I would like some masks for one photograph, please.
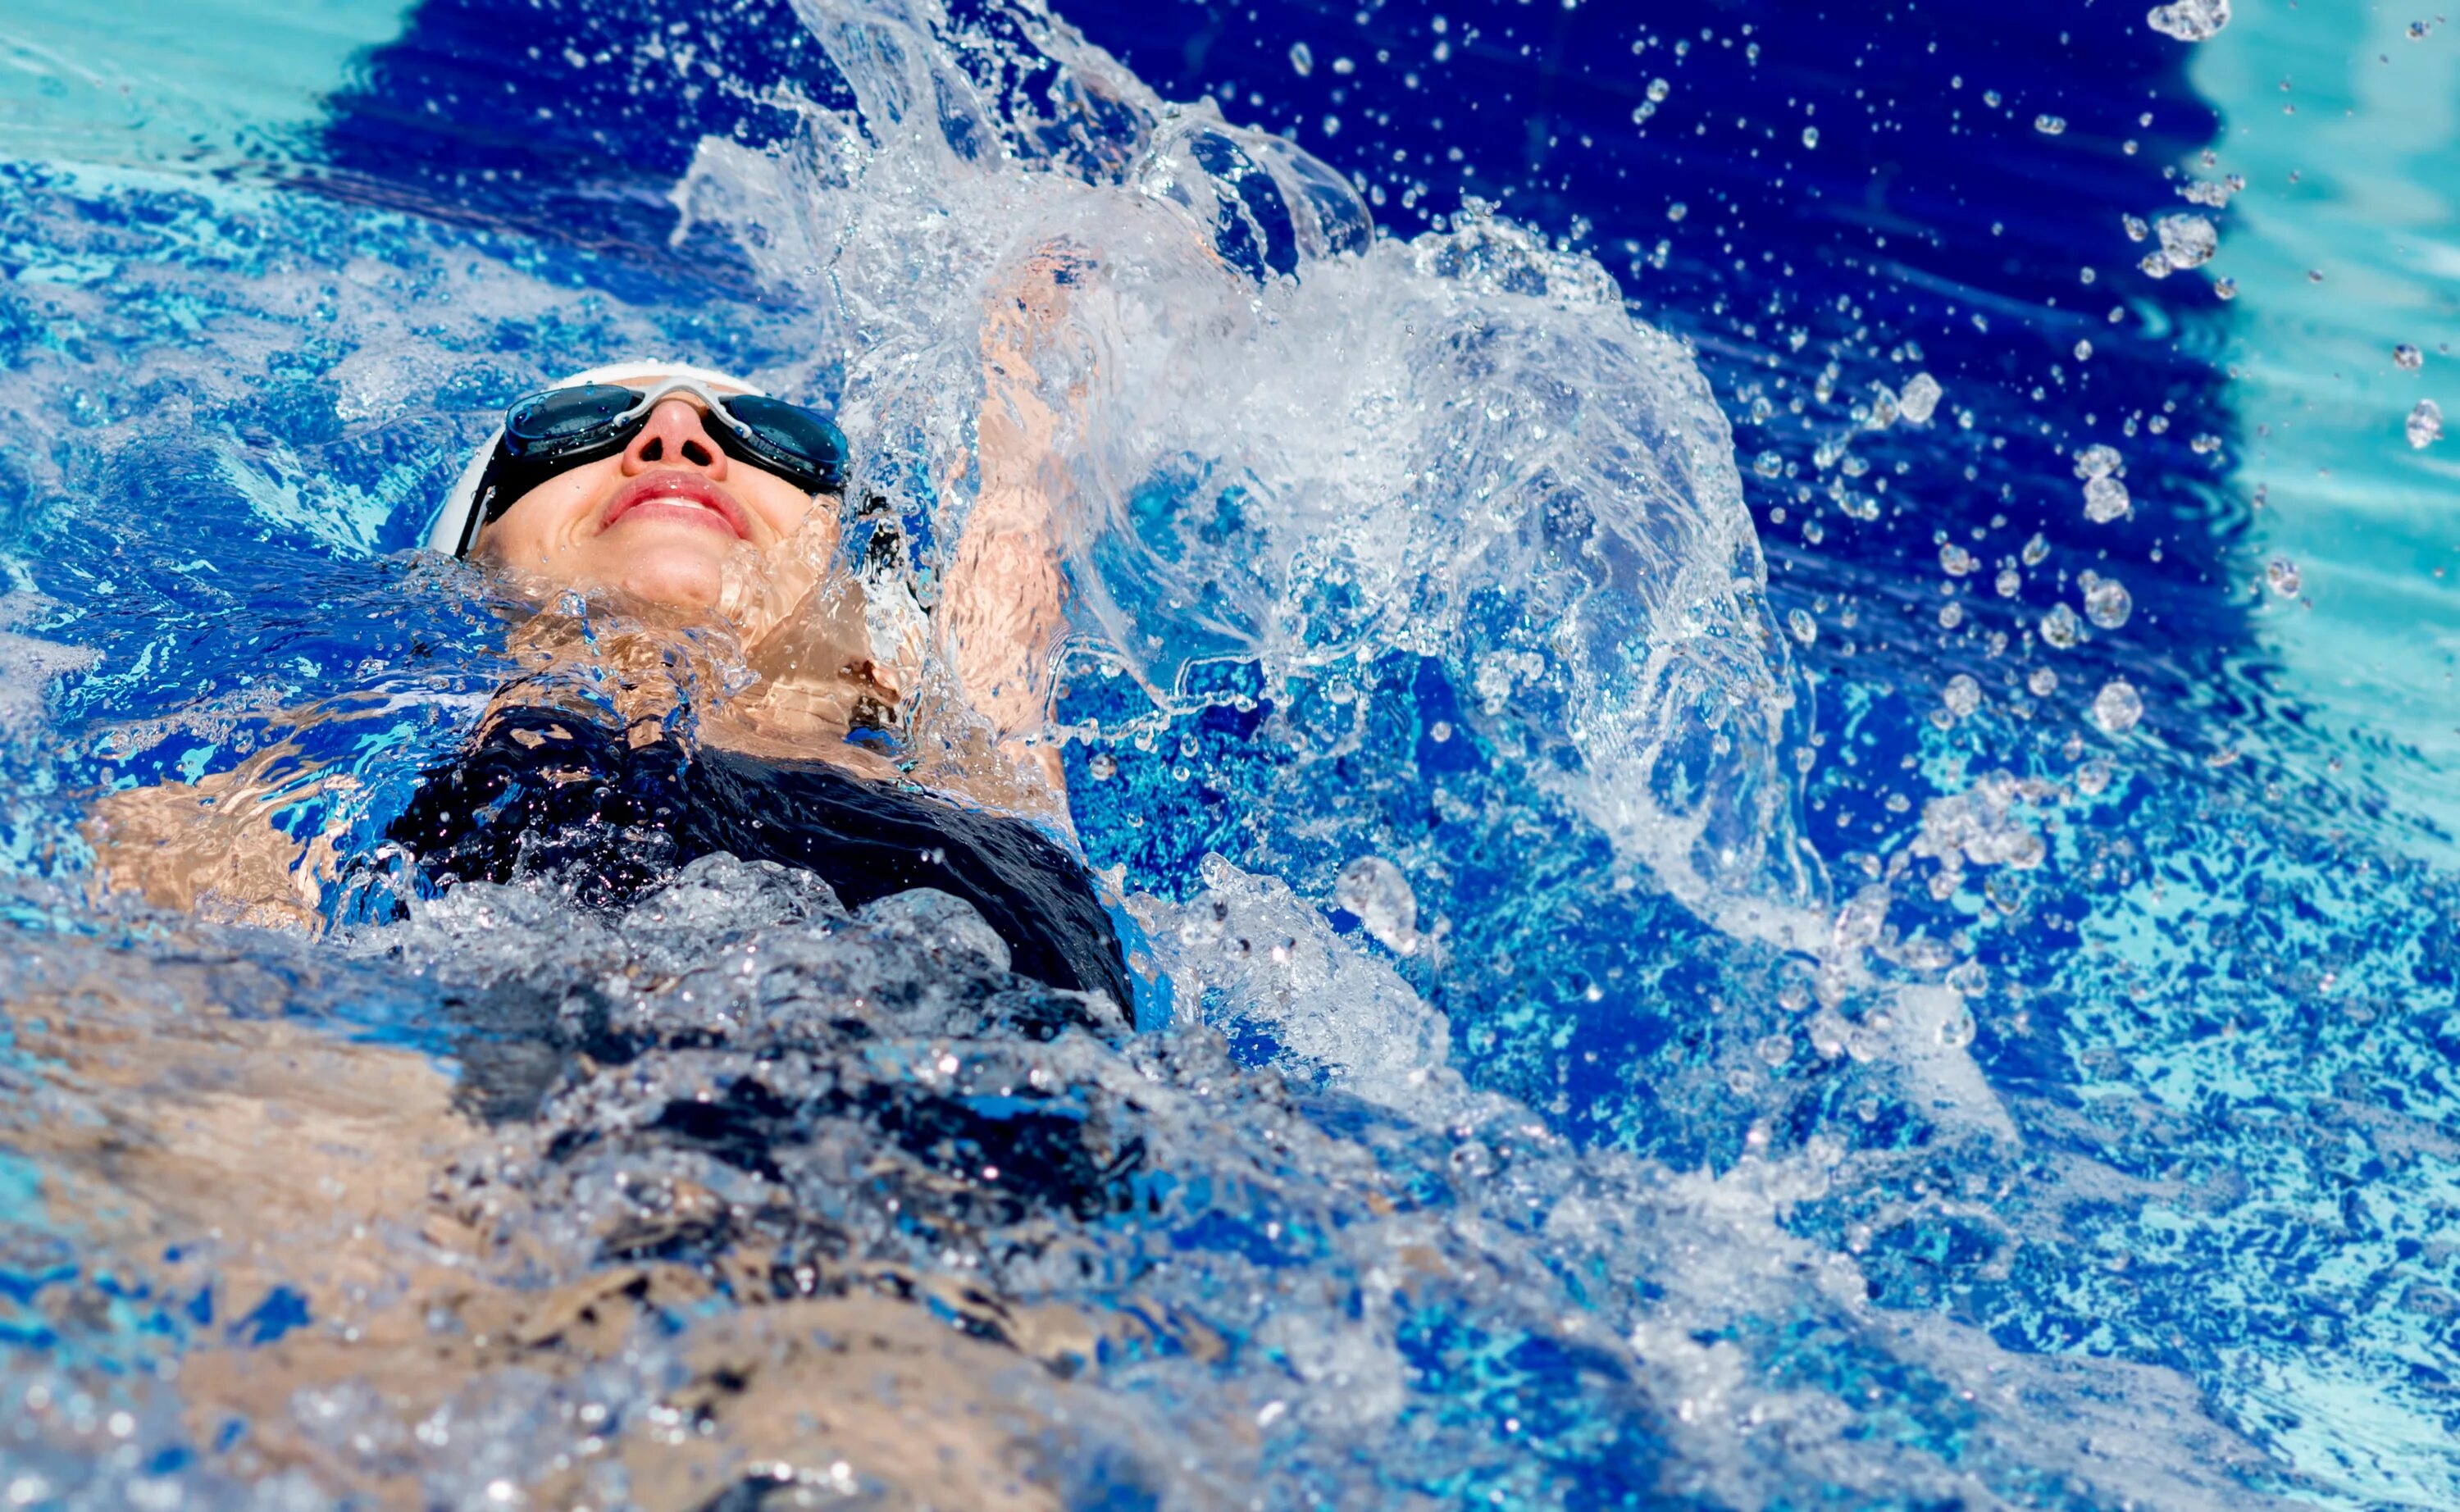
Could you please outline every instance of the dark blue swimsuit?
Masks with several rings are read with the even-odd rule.
[[[519,873],[553,872],[594,906],[621,906],[699,857],[720,852],[806,868],[827,881],[849,908],[914,887],[937,887],[972,905],[1010,948],[1013,970],[1056,988],[1108,993],[1125,1014],[1134,1002],[1117,937],[1083,866],[1030,824],[853,777],[820,762],[769,762],[707,747],[688,756],[668,738],[634,748],[622,733],[545,709],[499,710],[456,765],[432,775],[389,834],[413,851],[427,877],[506,882]]]

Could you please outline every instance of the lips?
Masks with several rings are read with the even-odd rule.
[[[723,490],[700,474],[679,471],[647,473],[629,483],[612,499],[601,518],[600,532],[607,530],[627,516],[639,514],[644,518],[670,519],[726,531],[741,541],[750,539],[749,521],[741,505]]]

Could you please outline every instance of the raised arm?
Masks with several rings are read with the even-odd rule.
[[[1003,744],[1031,733],[1047,719],[1052,654],[1067,630],[1060,511],[1073,487],[1057,450],[1069,415],[1055,407],[1047,382],[1075,365],[1064,347],[1069,287],[1088,266],[1063,247],[1045,247],[1003,284],[986,313],[983,341],[986,398],[978,424],[981,492],[956,551],[939,608],[946,649],[969,702],[992,723]],[[1040,747],[1041,766],[1056,781],[1056,753]],[[1067,387],[1059,402],[1082,401],[1081,381]]]

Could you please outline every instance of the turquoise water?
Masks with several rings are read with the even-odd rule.
[[[2250,434],[2237,462],[2239,477],[2264,490],[2268,508],[2257,515],[2258,551],[2295,563],[2304,588],[2294,598],[2242,589],[2262,606],[2260,634],[2279,650],[2297,694],[2329,720],[2331,754],[2356,759],[2435,834],[2426,843],[2442,859],[2453,827],[2448,780],[2455,733],[2450,629],[2455,544],[2446,524],[2454,472],[2447,445],[2410,448],[2403,425],[2419,400],[2443,401],[2453,321],[2452,54],[2441,24],[2369,5],[2256,11],[2198,52],[2192,76],[2225,113],[2220,150],[2249,183],[2216,268],[2239,281],[2238,328],[2222,356],[2238,372],[2231,394]],[[2402,344],[2417,348],[2425,365],[2406,371],[2393,358]]]
[[[901,5],[201,4],[114,10],[20,3],[0,19],[0,377],[8,964],[0,969],[0,1490],[20,1505],[615,1504],[2460,1507],[2460,892],[2451,870],[2449,437],[2412,448],[2403,425],[2450,365],[2451,33],[2429,14],[2254,3],[2192,45],[2090,6],[2049,17],[1802,5],[1126,8]],[[413,549],[466,449],[529,386],[626,351],[673,351],[838,408],[856,446],[878,637],[894,640],[961,522],[989,270],[1056,236],[1099,265],[1068,360],[1096,402],[1070,445],[1078,615],[1055,706],[1077,837],[1135,924],[1149,1033],[1110,1035],[928,898],[850,917],[789,877],[707,863],[637,909],[590,911],[542,879],[420,895],[381,843],[386,821],[510,674],[499,589]],[[257,763],[282,826],[334,852],[306,931],[95,901],[78,824],[103,794]],[[2123,217],[2208,216],[2212,259],[2152,279]],[[662,663],[688,702],[728,680],[713,642]],[[613,700],[587,659],[546,677],[576,710]],[[2089,519],[2087,474],[2117,467],[2131,512]],[[613,646],[636,628],[603,605],[577,627]]]

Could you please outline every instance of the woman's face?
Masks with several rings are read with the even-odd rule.
[[[710,436],[701,409],[688,397],[670,396],[655,406],[643,429],[620,454],[569,469],[524,494],[480,533],[475,556],[558,587],[615,589],[648,603],[689,609],[717,609],[728,597],[727,564],[747,550],[762,565],[800,530],[835,522],[834,507],[814,520],[815,498],[780,476],[729,457]],[[816,543],[822,560],[835,544]]]

